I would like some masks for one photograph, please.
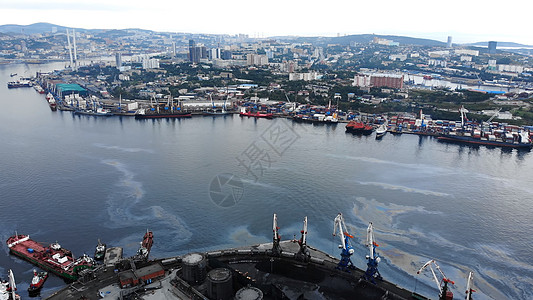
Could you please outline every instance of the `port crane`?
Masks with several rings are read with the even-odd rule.
[[[343,217],[341,213],[339,213],[334,220],[334,225],[333,236],[337,236],[337,229],[341,242],[339,246],[341,250],[341,260],[336,268],[345,271],[349,272],[350,269],[356,269],[352,262],[350,257],[355,252],[350,243],[350,239],[354,237],[348,233]]]
[[[281,255],[282,250],[280,244],[281,237],[278,232],[280,228],[278,227],[277,222],[277,216],[275,213],[273,216],[273,238],[272,255],[279,256]]]
[[[296,255],[297,258],[307,263],[310,259],[310,255],[311,256],[309,251],[307,248],[306,239],[307,241],[307,215],[304,219],[303,224],[303,228],[301,231],[301,237],[298,241],[298,243],[300,247],[298,252]]]
[[[366,246],[369,247],[369,255],[366,255],[367,263],[367,270],[365,271],[364,278],[369,281],[375,284],[375,279],[382,280],[382,277],[378,269],[378,264],[381,260],[380,256],[376,251],[376,247],[380,246],[375,242],[373,227],[372,223],[370,221],[367,231],[367,237]]]
[[[473,283],[473,272],[469,272],[469,274],[467,282],[466,291],[466,295],[465,300],[472,300],[472,293],[477,291],[474,291],[476,290],[472,289]]]
[[[429,267],[430,271],[432,272],[433,278],[437,285],[439,292],[439,300],[453,300],[453,294],[448,288],[448,283],[454,284],[454,282],[445,276],[444,272],[440,268],[438,264],[437,264],[435,260],[430,260],[423,265],[417,272],[418,275],[425,269]],[[439,281],[435,272],[433,265],[439,271],[443,279]]]

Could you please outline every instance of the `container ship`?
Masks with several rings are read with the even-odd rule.
[[[437,137],[438,141],[450,142],[463,143],[467,144],[480,145],[511,148],[530,149],[533,147],[533,145],[527,133],[523,132],[515,134],[511,134],[505,135],[499,138],[494,135],[488,135],[487,137],[483,137],[479,134],[467,132],[452,132],[447,134],[443,134]]]
[[[135,114],[135,119],[145,119],[166,118],[188,118],[192,117],[191,113],[180,111],[165,111],[153,110],[139,109]]]
[[[68,281],[74,281],[78,279],[80,271],[84,269],[92,269],[94,265],[93,259],[85,255],[76,259],[73,255],[71,251],[62,248],[57,242],[47,246],[33,240],[28,235],[16,234],[8,239],[6,243],[11,253],[22,258],[39,267],[45,270],[47,270],[63,278]]]

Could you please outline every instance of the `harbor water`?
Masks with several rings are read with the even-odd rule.
[[[282,239],[298,239],[304,216],[309,217],[308,244],[340,258],[339,237],[333,237],[333,220],[339,211],[343,213],[353,239],[355,266],[365,269],[367,249],[364,245],[368,223],[372,221],[382,261],[379,268],[384,279],[436,299],[439,292],[428,271],[416,276],[416,271],[428,260],[435,259],[449,278],[455,281],[454,294],[457,299],[463,299],[468,271],[474,271],[475,299],[533,299],[533,154],[528,151],[446,144],[429,137],[388,134],[379,141],[371,136],[355,136],[345,133],[344,125],[326,126],[293,123],[285,119],[258,119],[235,116],[217,117],[197,117],[180,120],[136,120],[130,117],[109,117],[79,116],[67,111],[50,111],[43,95],[30,88],[8,89],[6,84],[14,73],[25,76],[62,67],[62,64],[34,65],[0,65],[0,236],[3,242],[16,231],[44,243],[58,242],[76,255],[93,254],[98,239],[110,246],[122,246],[126,256],[135,254],[146,228],[154,232],[153,258],[267,242],[272,240],[272,214],[277,213]],[[13,269],[21,297],[27,298],[26,288],[31,280],[33,266],[9,254],[4,242],[0,265],[0,276],[6,277],[8,269]],[[51,275],[41,293],[45,297],[64,285],[61,279]]]

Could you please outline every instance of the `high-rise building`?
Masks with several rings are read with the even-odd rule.
[[[489,41],[488,44],[488,49],[489,53],[493,54],[496,53],[497,46],[497,42],[495,41]]]
[[[194,40],[189,40],[189,52],[188,57],[189,61],[195,63],[199,62],[199,60],[196,51],[196,44]]]
[[[195,63],[199,63],[201,58],[202,59],[206,59],[207,57],[207,50],[205,46],[197,46],[194,40],[189,40],[189,51],[188,58],[190,62]]]
[[[447,48],[452,48],[452,36],[448,36],[447,43]]]
[[[116,68],[119,69],[123,66],[122,65],[121,53],[117,52],[115,55],[116,64]]]

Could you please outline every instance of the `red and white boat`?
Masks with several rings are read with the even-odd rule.
[[[30,294],[37,293],[40,291],[44,284],[44,283],[48,277],[48,272],[40,272],[38,273],[34,268],[33,273],[34,275],[31,282],[29,288],[28,286],[28,291]]]
[[[51,93],[48,93],[46,97],[46,99],[49,104],[50,108],[52,111],[56,111],[57,109],[57,105],[56,101],[54,97]]]

